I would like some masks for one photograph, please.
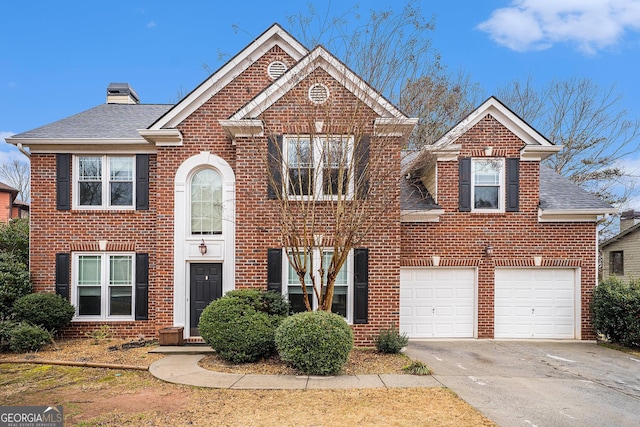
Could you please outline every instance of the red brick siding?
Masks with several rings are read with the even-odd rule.
[[[496,266],[533,266],[533,255],[541,255],[545,266],[561,266],[580,267],[581,289],[581,330],[583,339],[593,339],[594,335],[590,320],[590,303],[593,288],[596,282],[596,228],[594,223],[538,223],[539,183],[539,161],[520,161],[520,212],[490,213],[458,212],[458,161],[444,161],[438,163],[438,203],[445,211],[438,223],[403,223],[401,229],[401,265],[429,265],[424,261],[434,255],[441,256],[440,265],[478,266],[478,338],[492,338],[494,331],[494,272]],[[493,156],[518,157],[522,142],[493,118],[488,116],[471,129],[456,142],[462,144],[460,157],[481,156],[483,146],[493,146]],[[484,254],[484,249],[489,243],[493,248],[493,256],[489,257]]]

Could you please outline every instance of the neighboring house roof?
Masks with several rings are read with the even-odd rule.
[[[137,131],[149,126],[170,109],[172,105],[156,104],[103,104],[69,117],[14,136],[8,139],[12,141],[19,141],[27,138],[31,143],[33,139],[54,140],[84,140],[123,139],[133,139],[144,140]]]
[[[610,239],[600,244],[600,249],[604,249],[607,246],[611,244],[619,241],[622,240],[629,235],[634,233],[638,230],[640,229],[640,223],[638,223],[626,229]]]
[[[16,194],[20,191],[4,183],[0,182],[0,191],[4,192],[8,192]]]

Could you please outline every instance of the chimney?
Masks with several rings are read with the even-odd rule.
[[[620,233],[635,225],[640,223],[640,211],[629,210],[622,213],[620,217]]]
[[[132,89],[128,83],[110,83],[107,89],[107,104],[140,104],[139,98],[136,92]]]

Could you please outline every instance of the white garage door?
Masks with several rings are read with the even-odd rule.
[[[400,331],[405,333],[411,338],[430,338],[434,337],[447,338],[461,337],[470,338],[474,336],[475,278],[475,269],[443,268],[437,268],[402,268],[400,283]]]
[[[495,338],[562,338],[569,339],[576,338],[575,329],[575,299],[576,281],[574,269],[554,269],[539,268],[535,269],[495,269],[495,325],[494,334]]]

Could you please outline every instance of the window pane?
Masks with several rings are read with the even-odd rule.
[[[610,274],[615,275],[624,275],[624,262],[623,251],[612,251],[610,254]]]
[[[101,288],[98,286],[87,287],[83,286],[84,287],[78,287],[78,315],[94,315],[98,316],[101,315]]]
[[[314,195],[314,168],[296,169],[289,169],[289,195]]]
[[[343,195],[347,192],[348,186],[348,178],[349,170],[344,168],[325,168],[323,171],[323,195],[336,195],[340,194]]]
[[[345,262],[342,266],[336,277],[334,284],[337,285],[347,285],[347,263]],[[327,272],[334,252],[329,251],[325,251],[323,254],[324,259],[323,260],[323,266],[325,270],[325,274],[324,281],[326,284]]]
[[[111,206],[132,206],[133,202],[133,183],[131,182],[122,183],[118,182],[111,182],[110,201]]]
[[[112,285],[132,285],[132,256],[110,256],[110,267],[109,284]]]
[[[313,147],[309,138],[301,138],[297,139],[289,139],[288,144],[289,192],[290,195],[310,195],[314,194],[314,164]]]
[[[80,205],[85,206],[100,206],[102,203],[102,186],[101,182],[79,182],[79,201]]]
[[[475,198],[474,203],[474,207],[480,209],[499,209],[499,187],[475,187],[474,192]]]
[[[479,185],[500,185],[500,173],[502,165],[500,162],[494,161],[474,161],[474,184]]]
[[[222,231],[222,180],[219,173],[210,169],[205,169],[196,173],[193,177],[191,183],[191,234],[220,234]]]
[[[334,293],[332,305],[332,312],[340,315],[347,318],[347,286],[334,286]]]
[[[132,312],[132,289],[130,286],[126,287],[110,287],[110,304],[109,315],[124,315],[129,316]]]
[[[101,256],[78,256],[78,285],[101,285]]]
[[[100,181],[102,176],[102,157],[79,157],[78,163],[79,169],[78,176],[80,181]]]
[[[109,157],[110,173],[110,181],[133,181],[133,158],[129,157]]]

